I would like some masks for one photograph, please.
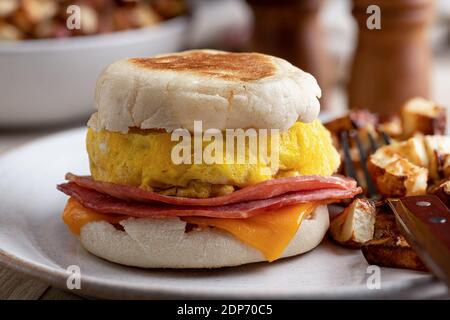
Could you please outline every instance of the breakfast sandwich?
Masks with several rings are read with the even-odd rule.
[[[209,50],[196,50],[145,58],[130,58],[113,63],[104,70],[97,82],[95,104],[97,111],[89,120],[86,142],[90,166],[90,176],[67,173],[65,183],[58,185],[58,189],[70,197],[63,212],[63,219],[71,232],[76,235],[87,250],[100,257],[120,264],[148,268],[215,268],[264,261],[271,261],[300,254],[313,249],[321,242],[329,226],[327,204],[353,197],[362,191],[353,179],[334,175],[340,164],[339,154],[333,146],[330,134],[317,118],[321,91],[314,77],[282,59],[257,53],[233,53]]]

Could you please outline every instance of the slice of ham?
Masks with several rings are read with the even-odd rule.
[[[175,205],[192,206],[220,206],[248,201],[259,200],[271,198],[291,192],[309,191],[327,189],[346,190],[356,188],[356,183],[353,179],[341,176],[333,176],[325,177],[314,175],[290,177],[268,180],[255,185],[249,186],[226,195],[217,197],[201,199],[169,196],[163,195],[136,187],[105,182],[97,181],[88,176],[77,176],[68,172],[66,179],[80,186],[100,192],[122,200],[155,203],[163,203]]]
[[[126,201],[79,185],[74,182],[63,183],[57,186],[59,190],[79,201],[85,207],[101,213],[114,214],[121,214],[133,217],[175,217],[192,216],[197,216],[221,218],[246,218],[267,212],[285,206],[314,201],[330,202],[342,199],[351,198],[363,191],[359,187],[347,188],[325,188],[318,190],[307,190],[288,193],[262,200],[255,200],[227,205],[215,206],[197,206],[175,205],[159,203],[155,204]]]

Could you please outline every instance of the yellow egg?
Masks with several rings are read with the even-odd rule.
[[[226,163],[220,164],[174,164],[171,157],[172,148],[179,142],[171,140],[171,134],[166,132],[150,130],[130,130],[127,134],[115,132],[88,130],[86,145],[90,161],[90,167],[93,178],[97,180],[137,186],[171,195],[178,195],[201,198],[232,192],[235,187],[240,188],[277,177],[316,174],[325,176],[333,174],[337,169],[340,163],[340,158],[332,143],[330,134],[318,120],[308,124],[298,122],[287,131],[279,135],[279,168],[275,168],[267,161],[263,159],[258,159],[257,163],[233,164]],[[203,142],[203,150],[209,144]],[[248,152],[248,142],[245,147]]]

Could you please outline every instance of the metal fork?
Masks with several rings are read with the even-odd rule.
[[[376,187],[368,170],[367,161],[368,157],[378,149],[379,145],[371,132],[367,132],[369,140],[370,146],[366,151],[363,145],[357,129],[354,129],[347,131],[340,131],[340,143],[343,149],[344,155],[344,166],[345,174],[351,177],[357,181],[358,185],[367,187],[366,195],[368,199],[377,200],[381,198],[377,191]],[[350,149],[352,140],[354,141],[359,153],[360,163],[365,182],[365,185],[359,178],[351,156]],[[387,145],[391,143],[391,138],[382,130],[378,130],[381,135],[383,144]]]

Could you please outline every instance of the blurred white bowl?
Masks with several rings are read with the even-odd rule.
[[[34,40],[6,43],[0,43],[0,127],[7,128],[61,123],[86,116],[92,112],[96,78],[108,64],[125,57],[144,56],[180,50],[184,44],[183,40],[188,26],[187,18],[180,17],[149,28],[113,33],[112,34],[62,39]]]

